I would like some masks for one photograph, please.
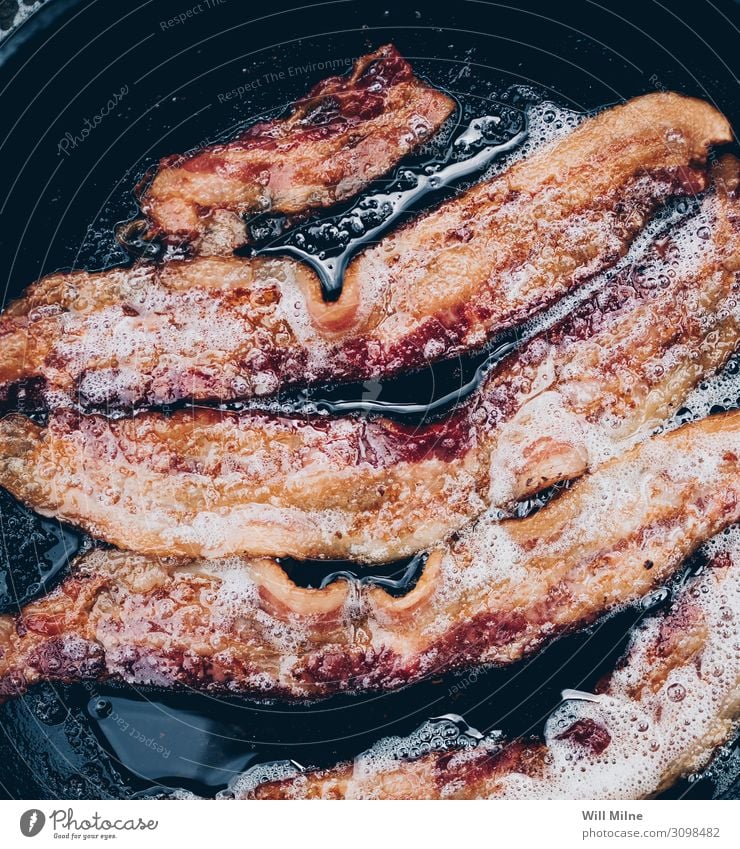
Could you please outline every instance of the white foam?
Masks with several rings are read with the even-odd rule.
[[[528,556],[509,534],[506,526],[498,522],[496,514],[489,514],[482,517],[460,534],[458,543],[445,553],[442,562],[438,596],[440,605],[444,610],[445,602],[456,603],[468,593],[483,587],[489,587],[493,590],[503,584],[513,584],[526,579]],[[436,629],[443,630],[442,623],[438,618],[434,625]],[[455,551],[464,551],[464,559]]]
[[[261,784],[289,779],[300,778],[301,768],[295,761],[284,760],[255,765],[231,782],[226,790],[221,791],[216,795],[217,799],[245,798],[257,787]]]
[[[729,553],[735,564],[728,576],[707,574],[692,580],[684,592],[700,609],[706,623],[706,643],[697,661],[674,667],[654,694],[648,683],[656,662],[648,649],[662,623],[662,617],[656,617],[636,631],[628,664],[613,674],[609,695],[601,696],[595,701],[566,701],[548,719],[545,736],[551,761],[542,780],[511,778],[501,795],[553,798],[640,798],[654,793],[667,781],[704,766],[716,745],[725,739],[737,713],[740,672],[740,649],[737,630],[740,619],[740,537],[737,529],[716,539],[708,547],[708,551]],[[575,720],[590,720],[608,731],[611,739],[603,753],[595,754],[571,739],[557,739]],[[639,704],[631,695],[634,687],[645,687]]]
[[[555,463],[561,473],[578,476],[588,468],[595,468],[644,439],[661,424],[660,416],[667,406],[681,401],[675,383],[665,377],[695,368],[697,341],[684,345],[678,339],[651,359],[631,364],[633,350],[651,333],[645,322],[653,321],[649,294],[625,315],[621,309],[607,315],[603,326],[594,337],[568,344],[563,351],[546,352],[535,373],[524,373],[531,385],[516,398],[517,411],[511,419],[498,421],[490,462],[491,470],[490,503],[502,506],[517,496],[518,482],[530,470],[549,472],[548,464]],[[708,237],[715,223],[716,205],[710,194],[697,213],[673,227],[660,255],[649,249],[652,243],[641,236],[642,244],[634,248],[622,264],[595,280],[596,291],[607,297],[611,287],[619,282],[622,272],[638,267],[643,288],[656,287],[655,298],[665,298],[661,291],[674,277],[689,283],[678,288],[675,297],[676,320],[688,314],[703,336],[703,358],[716,337],[719,323],[732,315],[740,322],[740,300],[727,295],[716,310],[707,292],[725,290],[727,284],[719,271],[700,286],[689,285],[700,274],[708,258],[714,263],[716,247]],[[699,419],[709,413],[713,405],[736,406],[740,401],[740,379],[736,361],[700,385],[685,402]],[[566,306],[561,303],[551,312],[529,325],[523,337],[531,341],[533,333],[541,333],[563,318]],[[532,460],[540,445],[549,443],[552,447],[537,463]],[[653,420],[639,418],[640,409],[656,410]],[[614,371],[620,349],[626,354],[623,368]],[[663,426],[671,430],[687,417],[683,414]],[[636,411],[632,412],[626,400],[633,386]],[[647,229],[650,237],[657,235],[656,222]],[[599,415],[581,413],[596,405]],[[530,343],[536,356],[538,343],[536,338]],[[607,386],[614,381],[614,394]]]
[[[691,578],[677,603],[689,603],[700,611],[699,637],[706,640],[700,653],[662,675],[655,691],[649,681],[657,663],[650,650],[668,611],[643,623],[633,635],[628,663],[613,672],[608,694],[595,695],[566,691],[564,702],[547,718],[542,772],[533,776],[512,772],[501,775],[489,786],[495,798],[635,799],[650,796],[682,776],[704,767],[716,748],[728,737],[737,721],[740,671],[738,624],[740,620],[740,527],[735,526],[706,545],[707,555],[728,554],[735,564]],[[403,790],[421,798],[437,791],[444,798],[465,791],[465,766],[471,762],[478,773],[480,760],[501,750],[503,743],[498,731],[481,740],[478,733],[448,719],[443,723],[427,722],[409,736],[385,738],[357,757],[343,791],[349,797],[372,798],[385,775],[400,775]],[[429,773],[403,764],[440,751],[459,749],[447,767],[463,777],[438,787],[439,775],[431,786]],[[576,722],[592,723],[606,745],[592,746],[567,733]],[[259,784],[259,774],[252,769],[233,784],[228,795],[243,795]],[[265,781],[295,777],[296,773],[277,763],[274,774],[268,766]],[[298,775],[292,784],[292,795],[300,799],[310,781],[310,775]]]

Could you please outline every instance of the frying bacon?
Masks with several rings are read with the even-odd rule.
[[[433,753],[411,761],[397,754],[405,740],[387,741],[348,764],[254,787],[254,771],[236,780],[229,795],[238,798],[480,799],[493,798],[637,799],[656,795],[683,777],[705,768],[717,748],[737,733],[740,716],[740,656],[736,648],[740,621],[740,544],[716,541],[714,561],[704,573],[688,582],[668,612],[647,621],[636,631],[623,663],[604,681],[595,697],[568,699],[548,718],[543,741],[520,739],[504,745],[494,737],[485,738],[473,748]]]
[[[498,523],[488,515],[449,542],[432,550],[416,587],[403,597],[393,598],[380,588],[336,582],[321,590],[302,589],[293,584],[273,560],[175,561],[110,550],[95,550],[79,560],[70,577],[48,596],[25,607],[18,617],[0,617],[0,694],[11,697],[39,680],[117,679],[131,684],[192,688],[209,692],[300,699],[322,697],[338,692],[391,690],[435,674],[471,665],[510,663],[530,654],[561,633],[583,626],[661,585],[697,546],[740,518],[740,415],[740,410],[700,421],[648,441],[601,468],[529,518]]]
[[[511,167],[497,178],[474,187],[396,231],[351,261],[339,300],[325,303],[318,278],[307,266],[293,259],[214,257],[90,273],[53,274],[37,283],[0,317],[0,339],[5,353],[0,368],[0,401],[12,402],[22,393],[37,395],[52,408],[77,403],[87,408],[172,403],[182,399],[219,400],[271,395],[283,388],[390,375],[483,346],[494,334],[530,317],[618,260],[658,204],[675,194],[704,189],[708,146],[732,139],[728,122],[708,103],[659,92],[606,111]]]
[[[413,427],[384,419],[282,417],[255,412],[227,413],[204,409],[182,410],[169,417],[156,412],[118,420],[60,411],[44,430],[20,415],[0,419],[0,483],[35,509],[82,526],[95,535],[128,550],[164,556],[216,557],[237,554],[388,561],[427,549],[492,506],[500,507],[558,481],[574,478],[643,438],[677,408],[692,386],[721,365],[740,342],[740,252],[738,203],[726,190],[737,182],[737,160],[729,159],[716,169],[718,191],[705,198],[700,213],[657,241],[639,263],[618,276],[554,328],[542,332],[496,367],[470,402],[442,420]]]
[[[226,253],[248,241],[242,215],[255,212],[296,213],[330,206],[360,192],[370,182],[391,170],[405,155],[431,137],[455,110],[455,100],[415,78],[411,67],[391,44],[357,60],[349,77],[332,77],[316,85],[303,100],[298,101],[289,117],[258,123],[229,143],[210,146],[192,155],[164,157],[151,184],[142,189],[139,200],[150,221],[149,236],[160,236],[171,243],[189,242],[200,253]]]

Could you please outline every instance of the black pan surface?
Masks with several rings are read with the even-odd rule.
[[[252,4],[231,0],[116,2],[112,0],[50,0],[0,44],[0,162],[0,248],[3,304],[40,276],[60,268],[100,268],[130,260],[113,236],[115,224],[137,215],[131,188],[158,157],[225,137],[256,117],[278,112],[320,79],[345,68],[353,58],[391,40],[422,75],[454,94],[471,115],[494,105],[539,96],[583,112],[662,87],[709,99],[740,127],[740,99],[737,86],[738,5],[730,0],[677,3],[574,0],[564,4],[518,0],[506,4],[461,0],[453,4],[333,2]],[[188,694],[170,695],[93,685],[41,688],[0,708],[0,793],[10,798],[122,798],[179,787],[211,797],[242,769],[260,762],[289,759],[320,766],[353,756],[387,734],[407,734],[430,717],[454,713],[484,732],[499,728],[508,735],[538,733],[564,688],[590,689],[621,652],[632,624],[668,598],[669,590],[649,608],[622,613],[580,635],[562,639],[534,659],[506,670],[445,677],[387,696],[336,699],[313,706],[258,705]],[[56,584],[74,553],[93,543],[55,521],[41,520],[0,492],[0,609],[10,611]],[[343,397],[377,397],[428,402],[450,390],[476,364],[474,359],[422,373],[377,389],[343,388]],[[740,794],[738,753],[730,747],[715,768],[672,789],[667,796],[697,798]],[[306,584],[317,584],[329,569],[285,566]],[[377,573],[403,584],[406,564],[395,564]],[[0,0],[0,10],[8,20],[13,2]]]

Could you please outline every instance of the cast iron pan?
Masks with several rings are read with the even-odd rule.
[[[712,101],[740,127],[736,70],[738,7],[728,0],[662,4],[653,0],[552,3],[517,0],[504,4],[459,0],[453,4],[335,2],[250,4],[233,0],[149,0],[140,3],[105,0],[50,0],[0,45],[0,148],[0,248],[3,304],[40,276],[60,268],[97,268],[130,261],[113,237],[114,226],[138,213],[131,190],[146,169],[160,156],[227,136],[247,121],[282,108],[346,61],[391,40],[422,75],[453,93],[471,114],[497,103],[542,96],[582,112],[663,87]],[[0,792],[12,798],[123,798],[181,787],[210,797],[245,767],[264,761],[288,759],[319,766],[352,756],[387,734],[407,734],[429,717],[455,712],[482,731],[501,729],[508,735],[538,733],[564,688],[590,689],[623,650],[630,627],[647,612],[639,609],[612,618],[585,633],[561,640],[531,661],[506,670],[447,677],[384,696],[335,699],[315,706],[256,705],[188,694],[172,695],[99,686],[43,687],[0,708]],[[40,520],[0,492],[0,606],[7,611],[44,592],[63,576],[69,557],[92,542],[57,522]],[[380,387],[381,397],[427,402],[447,391],[472,363],[462,362]],[[672,788],[670,797],[702,797],[739,794],[737,754],[729,749],[717,769]],[[329,568],[285,566],[306,585],[318,584]],[[376,572],[405,586],[415,577],[398,564]],[[228,100],[218,96],[242,86],[247,94]],[[348,387],[342,396],[362,397],[363,387]],[[95,119],[114,95],[117,102],[99,121]],[[0,6],[7,17],[13,3],[3,0]],[[185,12],[185,23],[168,23]]]

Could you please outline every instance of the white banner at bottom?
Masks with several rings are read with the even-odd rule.
[[[0,846],[92,845],[135,846],[222,847],[230,845],[247,846],[294,846],[303,849],[363,849],[388,849],[408,845],[428,849],[456,846],[524,847],[535,846],[551,849],[583,847],[734,847],[740,846],[740,803],[727,801],[582,802],[506,802],[498,801],[458,802],[244,802],[181,800],[133,800],[129,801],[50,802],[46,801],[0,802]]]

